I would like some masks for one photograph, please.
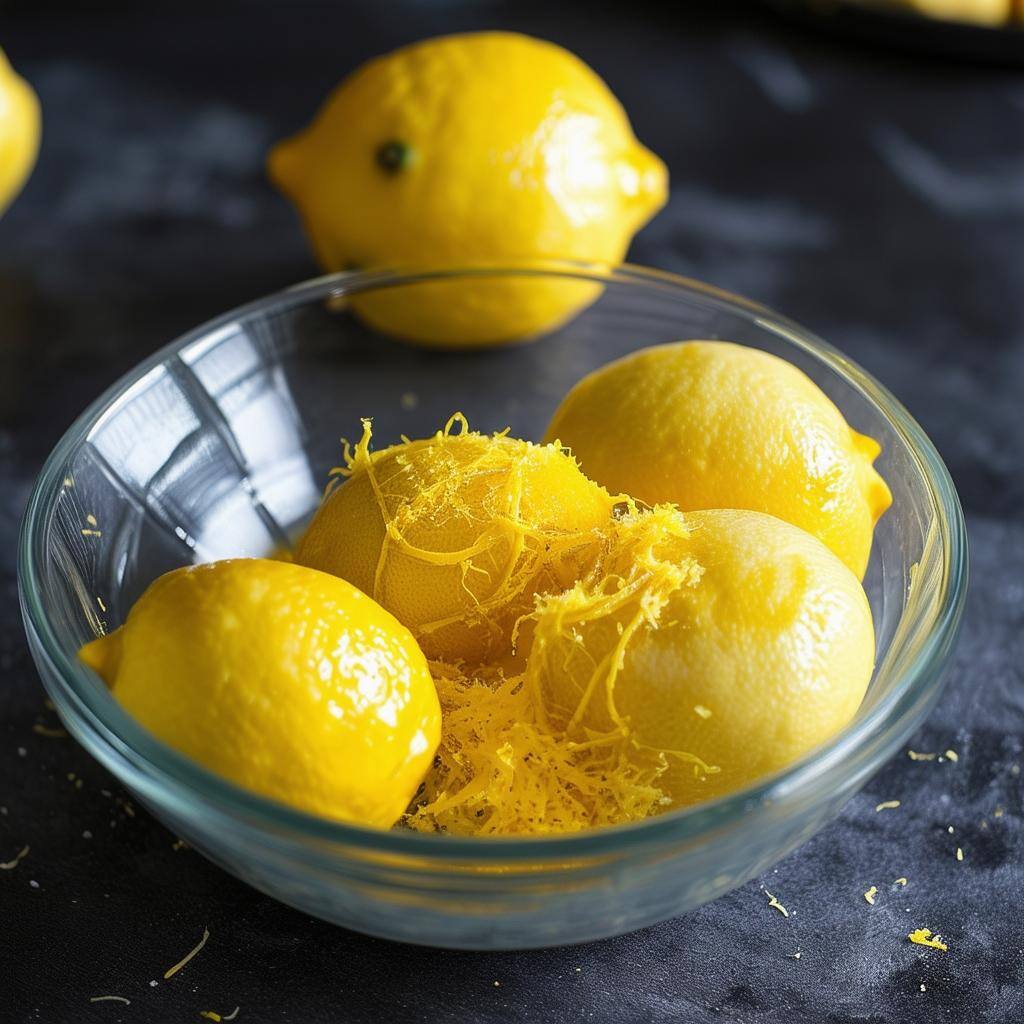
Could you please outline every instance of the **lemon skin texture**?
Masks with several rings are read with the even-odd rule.
[[[0,215],[20,190],[34,165],[38,151],[41,129],[40,107],[36,95],[27,82],[15,73],[2,50],[0,50]]]
[[[658,782],[679,806],[731,792],[791,763],[842,729],[856,713],[870,680],[874,661],[874,634],[870,609],[860,582],[823,544],[803,531],[776,518],[747,510],[710,510],[686,515],[661,507],[653,519],[625,524],[599,573],[605,588],[589,584],[590,597],[599,590],[620,600],[593,604],[581,618],[579,593],[550,598],[541,612],[526,674],[553,726],[591,737],[618,729],[627,731],[642,747],[670,752],[667,772]]]
[[[370,826],[389,827],[401,816],[429,767],[440,738],[440,708],[425,659],[407,630],[382,608],[343,580],[299,566],[271,560],[235,559],[174,570],[155,581],[138,600],[121,628],[84,646],[79,656],[105,680],[123,708],[159,739],[219,775],[247,789],[314,814]]]
[[[556,411],[545,436],[569,446],[586,474],[610,489],[624,491],[650,505],[671,501],[683,510],[734,508],[766,512],[804,529],[824,542],[861,579],[867,569],[875,523],[892,502],[890,490],[871,464],[880,452],[878,442],[851,429],[830,399],[801,370],[774,355],[729,342],[687,341],[642,349],[591,373],[572,389]]]
[[[585,478],[573,460],[556,446],[534,444],[503,435],[485,435],[475,432],[451,433],[448,428],[432,437],[398,445],[370,454],[366,434],[347,470],[348,479],[325,499],[296,548],[295,561],[344,578],[378,601],[408,627],[429,658],[451,663],[495,661],[510,657],[517,620],[532,611],[535,594],[566,588],[589,566],[598,551],[600,529],[610,521],[615,500],[604,489]]]
[[[388,266],[449,267],[539,259],[581,259],[618,263],[624,256],[633,234],[666,202],[668,173],[660,160],[636,141],[624,110],[602,80],[582,61],[556,45],[515,33],[480,32],[429,39],[368,62],[340,84],[306,130],[274,147],[268,161],[271,178],[298,208],[319,261],[327,271]],[[416,342],[441,347],[479,346],[527,339],[557,326],[600,295],[595,283],[492,276],[469,282],[426,283],[350,297],[353,308],[376,329]]]

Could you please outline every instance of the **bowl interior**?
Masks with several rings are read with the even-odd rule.
[[[340,462],[340,438],[358,439],[361,416],[373,417],[375,446],[434,432],[458,409],[483,432],[508,427],[516,436],[539,438],[563,394],[588,371],[646,345],[691,338],[725,339],[774,352],[805,370],[837,404],[853,427],[878,439],[884,451],[877,465],[893,491],[894,505],[881,521],[866,582],[877,631],[878,667],[857,721],[894,703],[950,600],[950,579],[962,571],[955,549],[962,541],[955,496],[939,459],[904,411],[861,370],[799,328],[759,307],[677,278],[638,271],[564,267],[545,270],[483,270],[457,275],[460,288],[473,289],[502,278],[535,275],[600,282],[600,298],[554,333],[538,342],[476,351],[430,351],[399,343],[369,329],[350,309],[350,295],[369,290],[396,294],[419,287],[414,278],[385,274],[329,277],[261,301],[203,327],[153,357],[87,411],[51,457],[30,507],[23,558],[26,605],[69,690],[116,721],[115,705],[97,678],[74,662],[79,644],[120,624],[143,589],[159,574],[182,564],[231,556],[260,556],[286,544],[315,509],[330,468]]]

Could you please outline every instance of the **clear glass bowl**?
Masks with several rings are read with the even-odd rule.
[[[480,949],[530,947],[584,941],[636,929],[702,904],[764,871],[826,823],[918,726],[937,698],[961,617],[967,579],[966,539],[961,509],[948,473],[926,436],[892,395],[836,350],[769,310],[703,285],[655,271],[567,263],[449,271],[357,273],[317,279],[226,314],[157,352],[93,403],[55,447],[31,496],[22,532],[19,569],[22,605],[30,646],[45,685],[69,731],[168,827],[227,870],[288,904],[359,931],[423,944]],[[562,395],[586,372],[637,347],[684,338],[724,338],[774,352],[803,368],[837,403],[854,427],[882,442],[881,470],[894,491],[894,505],[880,522],[866,584],[878,629],[878,665],[863,707],[846,730],[796,764],[740,793],[629,826],[536,839],[469,839],[360,828],[310,816],[236,788],[165,747],[124,714],[97,677],[75,659],[81,643],[119,624],[142,589],[160,573],[195,560],[268,553],[294,535],[316,506],[329,468],[339,462],[339,435],[358,437],[360,416],[373,415],[377,444],[434,431],[458,408],[482,431],[511,426],[513,434],[538,438]],[[345,308],[354,293],[391,294],[455,280],[462,295],[537,276],[549,283],[590,282],[596,302],[550,336],[534,344],[465,352],[430,352],[397,343],[371,331]]]

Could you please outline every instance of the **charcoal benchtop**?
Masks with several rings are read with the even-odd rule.
[[[715,16],[661,15],[656,5],[625,5],[615,17],[582,5],[477,4],[340,5],[271,11],[249,2],[218,13],[143,15],[127,4],[116,14],[44,13],[19,3],[0,22],[0,43],[40,92],[47,122],[41,162],[27,190],[0,223],[0,684],[0,862],[31,848],[16,868],[0,872],[0,1021],[200,1021],[203,1009],[249,1021],[813,1021],[1019,1021],[1024,1015],[1022,767],[1024,763],[1024,86],[1022,74],[846,46],[787,28],[745,7],[713,5]],[[47,734],[55,725],[25,646],[15,591],[15,536],[30,487],[46,454],[85,402],[155,347],[219,311],[314,273],[293,213],[267,184],[260,165],[269,142],[299,126],[333,82],[365,56],[427,34],[486,26],[515,27],[563,42],[599,69],[628,107],[640,138],[669,162],[674,186],[667,210],[637,238],[630,257],[741,292],[781,310],[845,349],[900,396],[946,458],[970,524],[973,581],[948,690],[910,748],[959,758],[894,758],[831,825],[761,879],[689,915],[642,932],[578,948],[507,954],[444,953],[369,939],[317,921],[262,896],[179,845],[72,741]],[[948,953],[909,944],[907,932],[922,925],[944,933]],[[205,949],[169,982],[162,975],[206,930]],[[778,896],[789,917],[770,906],[765,889]],[[131,1003],[89,999],[114,994]]]

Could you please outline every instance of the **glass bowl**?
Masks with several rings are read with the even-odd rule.
[[[704,285],[656,271],[575,264],[534,264],[426,272],[347,273],[314,280],[223,315],[158,351],[93,403],[55,446],[31,495],[22,531],[19,570],[21,600],[30,646],[46,688],[69,732],[168,827],[229,872],[281,900],[338,924],[383,937],[438,946],[490,949],[559,945],[618,934],[682,913],[763,872],[826,823],[920,724],[938,697],[961,616],[967,580],[967,547],[962,513],[949,475],[924,433],[892,395],[835,349],[767,309]],[[880,440],[880,465],[895,502],[880,522],[866,584],[877,627],[878,667],[860,711],[845,731],[790,767],[739,793],[631,825],[562,836],[515,839],[480,839],[365,829],[314,817],[234,787],[162,745],[122,711],[98,678],[75,659],[80,644],[122,622],[133,601],[157,575],[182,564],[228,556],[263,555],[288,542],[315,509],[330,467],[339,463],[339,435],[359,437],[359,417],[372,415],[377,445],[436,430],[457,409],[476,427],[537,439],[562,395],[586,372],[641,346],[686,338],[724,338],[774,352],[801,367],[832,397],[855,428]],[[377,335],[351,313],[350,297],[369,292],[377,305],[407,290],[457,287],[463,297],[539,278],[598,300],[542,341],[477,351],[426,351]]]

